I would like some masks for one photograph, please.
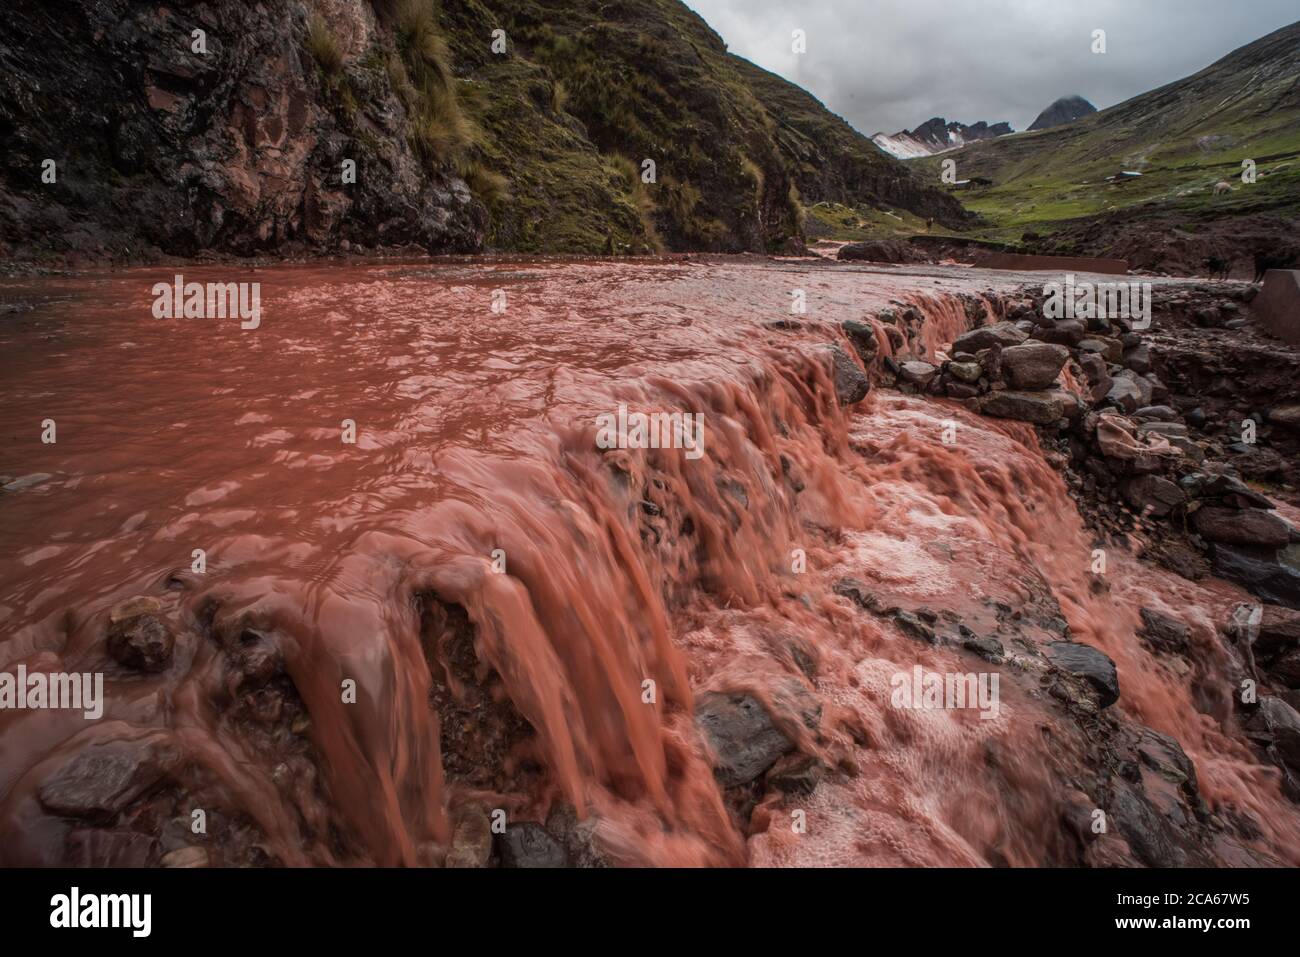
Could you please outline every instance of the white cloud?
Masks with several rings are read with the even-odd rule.
[[[1007,121],[1021,131],[1056,97],[1078,93],[1101,109],[1200,70],[1231,51],[1295,20],[1295,0],[1245,0],[1236,4],[1212,0],[806,0],[684,0],[726,40],[731,51],[804,87],[865,134],[912,128],[937,115],[967,123]],[[1107,54],[1095,55],[1090,50],[1094,28],[1107,31]],[[807,53],[791,53],[791,32],[797,28],[807,33]]]

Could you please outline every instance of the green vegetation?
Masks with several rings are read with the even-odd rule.
[[[390,77],[396,76],[396,88],[406,103],[410,116],[411,136],[418,153],[428,162],[435,164],[454,160],[478,139],[477,127],[461,108],[457,93],[457,81],[452,71],[449,46],[438,28],[435,11],[431,0],[402,0],[395,9],[397,46],[401,54],[401,62],[390,69]]]
[[[1240,49],[1200,73],[1065,126],[973,144],[956,153],[908,162],[926,178],[939,184],[942,160],[955,157],[959,179],[986,178],[993,186],[957,188],[953,192],[986,221],[977,232],[985,238],[1017,242],[1025,232],[1051,234],[1060,228],[1104,216],[1176,223],[1186,228],[1263,213],[1297,216],[1300,205],[1300,25],[1294,25]],[[1254,159],[1258,178],[1254,184],[1242,183],[1242,160]],[[1215,195],[1215,184],[1228,181],[1233,191]],[[1140,172],[1138,177],[1120,176],[1125,171]]]
[[[647,252],[659,249],[781,250],[803,238],[806,202],[831,199],[894,207],[929,203],[960,219],[961,207],[937,189],[920,187],[908,171],[804,92],[730,54],[721,39],[679,0],[461,0],[444,5],[432,20],[446,47],[431,57],[458,78],[459,107],[474,121],[471,142],[463,148],[488,168],[509,174],[509,197],[493,206],[489,236],[491,245],[528,251],[587,252]],[[407,23],[406,0],[376,6],[382,21],[395,24],[404,66],[410,67],[414,49],[429,60],[425,26]],[[492,30],[506,31],[509,52],[501,55],[490,50]],[[642,183],[640,163],[648,158],[656,163],[656,179]],[[437,103],[433,118],[455,130],[454,119],[437,115]],[[768,88],[788,88],[775,105]],[[445,151],[449,145],[435,138],[429,152]],[[410,69],[411,86],[419,87],[419,76]]]

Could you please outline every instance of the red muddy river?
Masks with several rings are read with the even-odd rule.
[[[537,822],[564,804],[583,809],[605,858],[620,864],[1032,865],[1062,863],[1062,818],[1089,736],[1058,718],[1033,669],[1011,653],[998,669],[953,647],[921,643],[831,590],[845,576],[864,581],[885,604],[932,609],[1013,647],[1059,637],[1018,620],[1020,611],[1057,603],[1073,634],[1116,660],[1122,691],[1116,716],[1175,737],[1192,758],[1208,810],[1250,819],[1255,836],[1217,849],[1223,861],[1300,860],[1300,813],[1231,725],[1230,680],[1190,682],[1133,637],[1140,604],[1180,614],[1206,648],[1241,593],[1223,583],[1191,583],[1111,549],[1103,584],[1091,572],[1093,542],[1029,427],[980,418],[950,402],[877,390],[849,413],[837,406],[823,353],[841,323],[895,303],[921,309],[930,351],[949,343],[968,323],[956,294],[1007,291],[1019,277],[937,267],[917,273],[760,261],[629,263],[542,262],[155,268],[0,283],[0,298],[18,310],[0,316],[0,471],[22,487],[0,494],[0,670],[103,672],[106,702],[100,719],[58,710],[0,710],[0,862],[7,864],[156,862],[134,839],[206,812],[214,863],[438,864],[465,802]],[[743,825],[718,785],[692,713],[697,695],[740,690],[806,718],[785,730],[830,770],[810,796],[781,801],[766,795]],[[97,828],[54,811],[44,787],[79,753],[126,748],[132,772],[149,776],[123,815]],[[890,707],[891,676],[919,665],[931,671],[1001,671],[999,715]],[[260,282],[260,325],[242,330],[237,319],[154,318],[152,287],[180,273],[189,281]],[[110,609],[135,595],[156,598],[177,639],[166,668],[144,674],[117,663],[105,648]],[[599,449],[597,421],[624,405],[631,411],[703,414],[702,455],[681,448]],[[790,316],[791,290],[804,290],[807,314]]]

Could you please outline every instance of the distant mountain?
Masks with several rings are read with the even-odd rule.
[[[1009,134],[1014,132],[1008,123],[1002,122],[991,125],[983,121],[968,126],[956,121],[949,122],[941,117],[935,117],[913,130],[904,130],[892,135],[877,132],[871,140],[884,151],[900,159],[911,159],[961,148],[969,143]]]
[[[990,185],[962,194],[969,208],[984,217],[983,238],[1019,241],[1026,233],[1043,237],[1034,241],[1042,251],[1122,256],[1147,268],[1172,268],[1173,250],[1199,268],[1193,257],[1243,255],[1293,241],[1300,215],[1300,25],[1299,21],[1233,51],[1197,73],[1063,125],[972,144],[961,152],[961,178],[987,180]],[[940,157],[911,160],[932,181],[941,177]]]
[[[1077,95],[1072,95],[1059,98],[1043,111],[1028,128],[1030,132],[1060,126],[1098,111],[1089,101]]]

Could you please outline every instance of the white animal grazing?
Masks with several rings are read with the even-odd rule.
[[[1217,196],[1232,192],[1234,188],[1226,181],[1219,181],[1213,188],[1213,195]]]

